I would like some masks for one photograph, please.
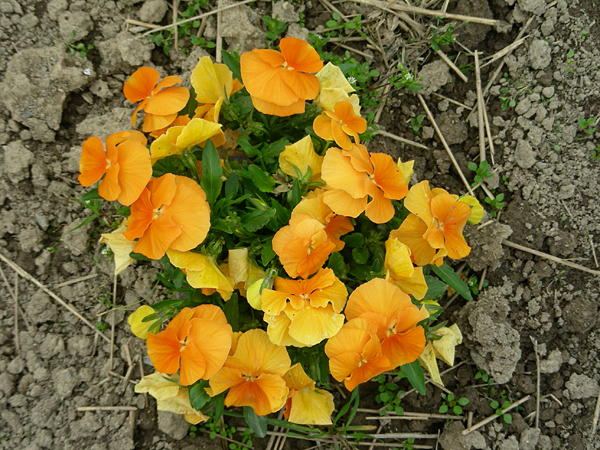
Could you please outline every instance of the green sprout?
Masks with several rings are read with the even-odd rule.
[[[468,168],[472,171],[476,173],[474,179],[474,181],[471,186],[473,187],[482,182],[485,178],[489,178],[493,177],[493,173],[489,171],[489,166],[488,162],[484,160],[480,162],[479,166],[474,162],[468,162]]]
[[[444,414],[451,410],[454,415],[462,415],[463,411],[462,406],[466,406],[469,402],[468,398],[462,397],[457,400],[453,394],[441,394],[444,400],[443,404],[439,408],[439,413]]]

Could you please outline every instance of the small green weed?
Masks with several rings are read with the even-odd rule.
[[[594,118],[585,119],[583,118],[579,118],[578,121],[578,125],[580,130],[584,132],[586,136],[582,138],[578,138],[578,140],[581,140],[591,136],[595,133],[596,129],[597,128],[593,127],[594,123]]]
[[[96,327],[102,334],[108,327],[110,325],[102,320],[97,320],[95,324]]]
[[[73,55],[78,54],[80,57],[85,58],[90,50],[94,49],[94,46],[91,44],[77,43],[79,44],[68,44],[70,54]]]
[[[490,215],[494,218],[496,218],[499,211],[504,207],[504,203],[502,203],[504,199],[504,195],[502,192],[501,194],[495,195],[495,197],[494,198],[486,197],[485,200],[486,203],[489,204],[492,209],[490,213]]]
[[[393,76],[388,80],[391,85],[396,89],[401,88],[411,91],[417,91],[423,89],[423,85],[417,82],[412,72],[401,63],[398,63],[397,68],[400,73]]]
[[[479,166],[474,162],[468,163],[468,167],[471,171],[475,172],[474,182],[472,183],[472,187],[482,182],[485,178],[489,178],[493,177],[493,173],[489,171],[489,166],[488,162],[484,160],[479,163]]]
[[[468,281],[467,284],[473,295],[478,295],[479,293],[479,281],[476,276],[472,276]],[[489,280],[485,279],[483,283],[482,288],[483,289],[489,286]]]
[[[272,18],[266,15],[262,16],[262,20],[266,25],[268,30],[266,33],[266,37],[269,44],[278,39],[281,34],[288,28],[288,24],[284,22],[280,22],[277,18],[278,17]]]
[[[380,410],[380,414],[383,415],[389,411],[393,411],[399,415],[404,415],[404,410],[400,405],[400,399],[404,392],[399,390],[398,384],[387,382],[385,375],[381,374],[375,378],[379,382],[378,393],[375,398],[377,403],[381,403],[385,405],[385,409]]]
[[[189,431],[189,436],[193,439],[202,434],[207,433],[210,439],[214,439],[219,435],[232,440],[237,431],[235,427],[227,425],[224,421],[222,424],[213,419],[214,413],[212,411],[208,413],[210,419],[197,425],[190,426]],[[240,432],[241,439],[236,439],[245,445],[243,446],[236,443],[228,443],[228,450],[243,450],[248,447],[252,447],[252,441],[253,433],[251,429],[247,428]]]
[[[409,120],[411,124],[411,128],[413,132],[420,136],[420,129],[422,128],[422,124],[425,116],[423,115],[419,115],[415,118],[410,118]]]
[[[360,32],[362,29],[362,19],[360,15],[356,16],[353,21],[345,22],[341,21],[341,17],[338,13],[334,12],[332,15],[332,19],[328,20],[326,23],[330,36],[333,37],[337,36],[337,32],[344,30],[355,30]],[[364,37],[367,36],[362,33],[359,34]]]
[[[445,27],[435,28],[431,40],[431,44],[433,51],[439,51],[441,46],[449,45],[453,45],[455,41],[456,37],[453,33],[457,23],[452,23]]]
[[[582,42],[583,40],[584,42],[589,34],[589,30],[582,30],[581,35]]]
[[[501,405],[497,400],[493,400],[490,402],[490,406],[495,412],[498,416],[502,416],[502,418],[506,424],[512,424],[512,416],[508,413],[503,413],[503,410],[507,409],[511,404],[510,400],[503,401]]]
[[[593,150],[592,151],[592,161],[600,161],[600,145],[599,145]]]
[[[507,87],[503,87],[499,90],[502,95],[498,97],[501,101],[502,102],[501,107],[502,111],[504,111],[508,109],[509,108],[514,108],[516,105],[516,101],[514,97],[510,96],[509,92]]]
[[[573,69],[572,66],[576,65],[573,59],[574,55],[574,51],[572,49],[567,52],[567,55],[566,62],[567,66],[566,71],[569,73],[573,73]]]
[[[463,411],[462,406],[466,406],[469,402],[468,398],[462,397],[457,400],[453,394],[442,394],[443,399],[444,399],[443,403],[439,408],[439,413],[444,414],[450,411],[455,415],[462,415]]]

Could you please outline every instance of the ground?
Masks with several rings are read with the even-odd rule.
[[[153,282],[157,269],[148,263],[129,268],[114,281],[112,263],[98,244],[99,234],[110,230],[98,219],[78,228],[91,212],[75,201],[86,191],[76,182],[82,140],[130,128],[131,106],[122,95],[122,82],[138,67],[145,64],[188,81],[190,71],[204,51],[184,36],[169,56],[140,34],[148,28],[126,23],[126,18],[167,25],[173,10],[165,0],[1,0],[0,5],[0,243],[2,278],[0,294],[0,449],[181,450],[221,448],[220,441],[188,436],[186,423],[156,412],[153,401],[133,392],[132,383],[152,368],[143,362],[144,344],[129,333],[124,309],[109,313],[114,298],[119,306],[158,301],[164,294]],[[460,325],[466,340],[458,351],[460,366],[443,376],[448,390],[471,401],[464,409],[473,413],[475,423],[495,413],[489,403],[531,397],[512,412],[512,425],[497,420],[463,437],[461,421],[395,421],[382,432],[440,433],[439,444],[443,449],[600,449],[600,436],[591,434],[599,388],[598,276],[509,246],[511,242],[598,271],[595,248],[600,242],[600,144],[595,130],[600,117],[600,21],[598,0],[451,0],[447,12],[501,20],[497,26],[457,22],[457,44],[440,47],[465,68],[474,61],[464,53],[478,50],[484,59],[513,43],[526,25],[525,39],[507,58],[485,97],[495,152],[485,149],[493,176],[483,182],[496,195],[504,193],[503,208],[488,208],[482,225],[465,231],[474,252],[455,269],[489,283],[474,301],[446,300],[445,318]],[[360,13],[368,35],[378,40],[378,46],[348,39],[342,43],[359,51],[351,56],[384,74],[401,58],[425,87],[421,93],[460,167],[471,183],[475,174],[466,165],[479,159],[479,122],[472,110],[477,101],[474,70],[467,71],[465,83],[432,51],[426,35],[436,20],[420,14],[395,13],[348,0],[332,5],[352,19]],[[422,149],[379,134],[368,148],[415,161],[414,181],[424,180],[458,194],[467,191],[416,95],[404,89],[390,89],[377,123],[382,130],[423,144]],[[224,48],[248,50],[265,45],[265,28],[260,16],[277,13],[278,20],[292,22],[287,33],[306,37],[308,30],[323,34],[331,3],[319,0],[280,2],[261,1],[223,11],[219,30]],[[403,402],[404,410],[437,414],[443,391],[429,385],[426,396],[408,395]],[[203,27],[206,41],[214,41],[218,29],[213,15]],[[481,69],[482,87],[486,87],[500,62],[495,62]],[[407,3],[440,11],[443,0],[419,0]],[[92,324],[85,324],[48,292],[66,301]],[[9,264],[18,265],[38,282],[16,274]],[[126,407],[119,410],[78,410],[87,406]],[[115,330],[115,349],[107,342],[112,324]],[[334,41],[324,49],[342,54]],[[290,439],[286,448],[301,448],[302,444]],[[435,440],[416,440],[421,445],[435,446]],[[481,382],[482,369],[494,382]],[[215,8],[216,2],[209,1],[203,12]],[[539,418],[535,417],[537,395],[540,399]],[[484,191],[475,191],[483,203]],[[234,3],[220,0],[219,7]]]

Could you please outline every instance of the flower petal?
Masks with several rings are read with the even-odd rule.
[[[173,374],[179,370],[180,352],[181,345],[174,330],[169,328],[155,335],[149,334],[146,341],[149,356],[156,370],[162,373]]]
[[[183,230],[170,216],[164,216],[153,219],[142,237],[138,241],[134,249],[135,252],[142,254],[151,259],[157,260],[161,258],[172,243],[176,239],[182,234]]]
[[[78,180],[84,187],[88,187],[97,182],[103,176],[106,171],[107,159],[102,142],[99,138],[94,136],[87,139],[83,142],[79,168],[81,174],[79,175]]]
[[[272,115],[283,117],[291,116],[291,115],[304,113],[305,109],[305,100],[299,99],[291,104],[286,106],[281,106],[269,101],[257,98],[258,97],[251,97],[254,107],[263,114]]]
[[[334,408],[333,394],[321,389],[312,390],[308,388],[304,388],[295,393],[291,399],[291,405],[288,418],[289,422],[298,424],[313,425],[329,425],[332,423],[331,418]]]
[[[122,205],[128,206],[138,199],[141,193],[149,181],[152,175],[152,167],[149,153],[146,147],[137,141],[128,140],[118,146],[118,156],[119,166],[118,181],[121,188],[121,192],[117,199]]]
[[[319,71],[323,68],[323,64],[316,50],[305,41],[291,37],[281,39],[279,46],[282,54],[289,67],[293,68],[293,70],[304,72],[314,73]]]
[[[159,72],[155,69],[148,67],[141,67],[134,72],[124,84],[123,91],[126,98],[132,103],[133,103],[143,100],[152,95],[153,90],[160,77]]]
[[[307,346],[311,347],[319,343],[324,340],[336,335],[343,325],[345,317],[341,314],[336,314],[333,310],[332,305],[322,308],[306,308],[299,311],[293,319],[289,328],[289,333],[290,337]]]

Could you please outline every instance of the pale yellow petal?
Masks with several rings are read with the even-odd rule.
[[[311,389],[311,390],[315,388],[315,383],[305,372],[301,364],[297,363],[290,368],[284,375],[283,377],[289,389],[299,390],[307,387]]]
[[[441,339],[432,341],[433,346],[436,356],[450,366],[454,366],[455,347],[462,343],[462,334],[457,324],[454,324],[449,327],[444,327],[436,331],[435,334],[443,336]]]
[[[335,313],[331,304],[324,308],[305,308],[295,313],[290,325],[288,331],[291,338],[299,342],[305,346],[313,346],[336,335],[344,323],[344,315]]]
[[[246,297],[248,302],[253,309],[261,310],[261,288],[264,278],[255,280],[249,283],[246,289]]]
[[[268,336],[271,342],[276,345],[284,346],[305,347],[305,344],[303,344],[290,337],[289,332],[290,320],[284,312],[278,315],[272,315],[264,314],[264,321],[268,323],[267,332]]]
[[[181,153],[181,149],[176,146],[177,140],[183,130],[184,126],[175,126],[167,129],[167,132],[152,142],[150,150],[151,160],[152,164],[153,164],[160,159],[165,158],[169,156],[176,155]]]
[[[348,81],[339,67],[329,62],[318,72],[315,74],[319,82],[320,89],[331,88],[339,88],[348,94],[354,91],[354,89]]]
[[[439,371],[433,347],[430,341],[425,347],[423,353],[419,357],[419,361],[422,366],[426,369],[430,376],[432,380],[442,386],[443,384]]]
[[[210,138],[218,134],[220,130],[221,126],[220,124],[208,121],[204,119],[194,118],[184,127],[176,142],[177,147],[182,150],[190,148],[196,145],[200,145]]]
[[[470,224],[479,224],[483,217],[484,210],[478,200],[474,196],[466,195],[458,199],[458,201],[463,202],[467,204],[471,207],[471,215],[467,222]]]
[[[394,283],[404,292],[415,297],[418,301],[424,298],[427,292],[428,288],[427,284],[425,280],[422,267],[415,267],[414,272],[412,276],[408,278],[394,280]]]
[[[296,178],[297,176],[294,166],[298,169],[303,176],[307,173],[309,166],[313,177],[321,173],[321,168],[323,157],[319,155],[315,152],[311,136],[307,136],[293,144],[285,147],[285,149],[279,156],[279,164],[282,171],[289,176]]]
[[[174,397],[179,393],[180,387],[177,382],[170,379],[165,375],[158,372],[145,376],[134,387],[136,393],[148,393],[157,400],[163,400]]]
[[[413,172],[414,160],[411,160],[403,163],[400,158],[398,158],[397,165],[400,172],[401,173],[405,183],[407,186],[411,183],[410,182]]]
[[[132,264],[135,260],[130,257],[130,255],[137,242],[128,240],[123,234],[127,229],[127,219],[125,219],[117,229],[111,233],[107,234],[102,234],[99,243],[107,244],[113,253],[115,262],[115,275],[117,275],[124,271],[128,266]]]
[[[332,423],[331,418],[334,408],[333,396],[330,392],[320,389],[311,390],[310,388],[306,387],[294,393],[291,399],[291,406],[288,419],[292,423],[308,425],[329,425]]]
[[[145,322],[142,320],[149,316],[157,312],[151,307],[147,305],[142,305],[133,313],[128,317],[128,323],[130,326],[132,332],[136,337],[146,340],[150,331],[153,327],[157,328],[154,320],[152,320]],[[154,330],[155,334],[158,330]]]
[[[413,276],[414,272],[414,267],[411,260],[411,253],[408,247],[397,239],[392,237],[390,237],[385,244],[386,252],[384,266],[387,272],[388,271],[391,278],[395,280],[409,278]]]
[[[233,284],[236,285],[240,282],[246,282],[248,279],[249,264],[248,255],[248,248],[239,248],[235,249],[230,249],[228,253],[228,265],[229,275],[233,280]]]

